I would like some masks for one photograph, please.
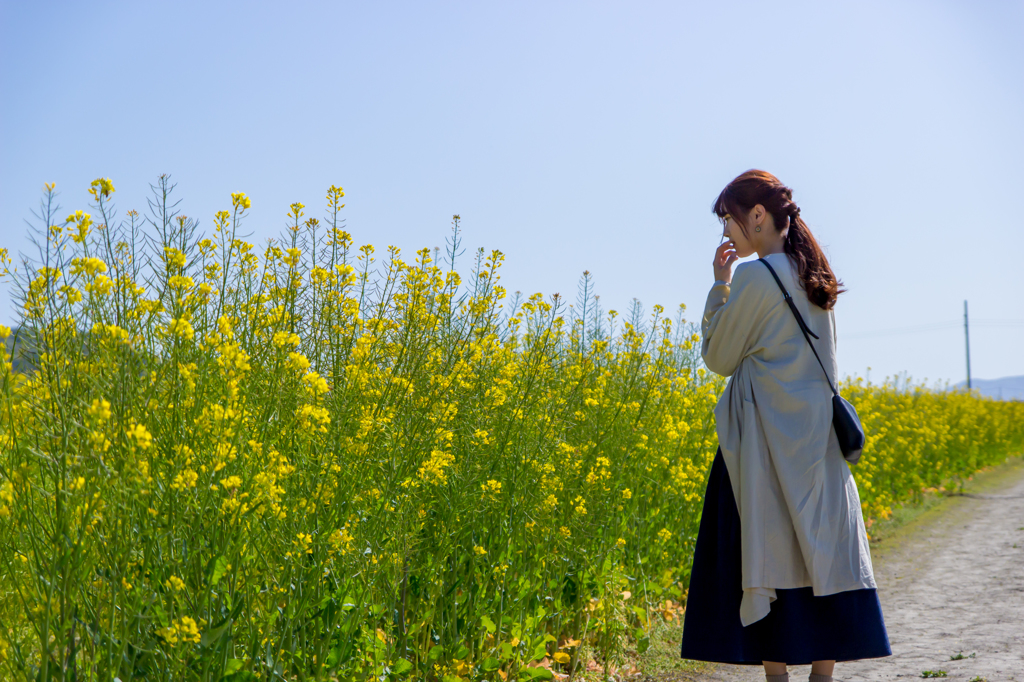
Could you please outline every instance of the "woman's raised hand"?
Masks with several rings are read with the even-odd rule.
[[[714,272],[716,280],[731,282],[732,274],[732,264],[739,258],[737,254],[735,244],[732,240],[728,240],[719,245],[716,250],[714,262]]]

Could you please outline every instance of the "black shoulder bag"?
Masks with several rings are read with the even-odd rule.
[[[799,312],[792,298],[773,268],[764,258],[758,259],[766,265],[780,288],[788,305],[796,317],[799,326],[826,376],[829,386],[833,393],[832,401],[833,405],[833,425],[844,459],[851,464],[856,464],[859,459],[865,443],[865,435],[855,409],[849,402],[842,397],[829,378],[827,372],[811,341],[810,336],[819,337],[810,331]]]

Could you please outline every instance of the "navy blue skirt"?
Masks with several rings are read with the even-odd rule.
[[[681,658],[735,664],[761,664],[764,660],[799,665],[818,660],[844,661],[888,656],[892,654],[876,589],[860,589],[815,598],[811,587],[776,590],[777,596],[765,618],[743,628],[739,614],[742,596],[740,522],[726,466],[719,447],[711,469],[695,549],[685,613],[681,652]]]

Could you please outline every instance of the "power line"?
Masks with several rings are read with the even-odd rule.
[[[981,324],[985,326],[1005,327],[1024,326],[1024,320],[989,320],[979,319],[977,320],[972,320],[972,324]]]

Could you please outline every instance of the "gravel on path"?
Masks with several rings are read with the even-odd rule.
[[[1024,478],[1017,469],[1004,485],[981,493],[963,495],[935,519],[915,529],[874,558],[876,581],[893,652],[888,658],[838,663],[833,678],[845,682],[922,679],[927,671],[946,673],[945,679],[969,681],[1024,682]],[[723,665],[700,679],[710,682],[754,682],[766,679],[760,667]],[[792,682],[807,680],[810,666],[790,667]]]

